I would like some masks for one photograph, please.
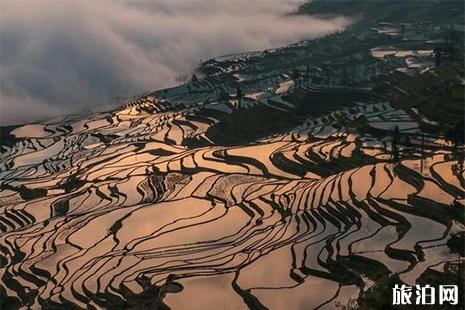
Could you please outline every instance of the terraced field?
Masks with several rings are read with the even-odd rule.
[[[397,26],[375,23],[364,40],[351,35],[350,30],[319,39],[269,51],[233,55],[207,61],[196,71],[199,77],[177,87],[143,94],[112,111],[62,117],[43,122],[1,128],[0,181],[0,308],[157,309],[245,309],[333,309],[356,299],[361,306],[367,298],[381,299],[378,294],[386,280],[413,285],[430,281],[463,282],[465,183],[462,145],[453,124],[441,123],[434,119],[436,106],[423,104],[414,92],[436,91],[437,98],[445,95],[437,90],[450,85],[455,89],[463,85],[463,72],[451,63],[447,81],[431,63],[427,39],[413,42],[420,48],[390,48],[388,56],[380,43],[389,35],[390,45],[413,43],[405,39],[396,40]],[[415,76],[431,82],[415,85],[395,61],[412,58],[424,61],[421,65],[406,64]],[[338,63],[344,53],[346,68],[359,67],[349,83],[344,83]],[[442,107],[458,118],[455,100]]]
[[[235,113],[255,115],[254,110],[259,108],[268,113],[292,114],[313,98],[336,98],[340,89],[290,88],[284,94],[267,93],[260,98],[246,93],[244,98],[179,107],[168,93],[159,102],[155,94],[148,95],[112,112],[66,118],[45,123],[20,126],[10,131],[12,146],[3,146],[1,180],[0,245],[2,273],[0,285],[4,297],[8,296],[10,302],[34,307],[66,305],[97,308],[131,304],[152,289],[152,303],[163,302],[176,309],[194,301],[199,309],[210,302],[195,292],[202,287],[211,291],[219,306],[225,302],[244,307],[278,309],[292,301],[293,308],[327,306],[357,296],[382,274],[398,273],[402,281],[413,284],[428,268],[443,269],[444,265],[460,261],[460,255],[450,251],[446,243],[453,235],[464,232],[464,224],[452,216],[454,208],[463,213],[465,190],[464,172],[456,173],[458,162],[452,158],[450,145],[439,138],[428,137],[428,158],[423,161],[413,156],[419,147],[400,147],[411,156],[397,163],[390,162],[391,142],[341,126],[363,116],[368,120],[367,129],[389,127],[393,121],[406,122],[399,131],[410,133],[409,140],[419,140],[418,124],[404,112],[393,108],[387,103],[364,103],[360,100],[377,100],[362,90],[352,90],[353,101],[327,114],[306,120],[297,126],[241,145],[227,146],[214,129]]]

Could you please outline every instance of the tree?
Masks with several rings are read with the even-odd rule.
[[[434,49],[435,57],[435,63],[436,67],[440,66],[441,64],[441,48],[437,47]]]
[[[458,164],[461,172],[463,169],[465,156],[463,147],[465,138],[464,127],[464,123],[462,122],[458,122],[454,127],[447,130],[445,135],[446,139],[452,142],[453,146],[453,151],[452,153],[454,157],[458,160]]]
[[[421,167],[420,165],[421,174],[423,174],[424,160],[424,154],[425,142],[425,138],[424,133],[422,133],[421,138]]]
[[[310,68],[308,64],[307,63],[306,68],[304,79],[305,83],[308,84],[310,77]]]
[[[240,88],[238,86],[237,89],[236,97],[238,100],[239,102],[242,98],[242,92]]]
[[[292,76],[295,81],[297,87],[298,85],[299,87],[300,78],[300,74],[297,68],[294,68],[292,71]]]
[[[193,74],[191,80],[193,82],[197,82],[198,80],[197,76],[195,75],[197,74]]]
[[[392,154],[391,158],[393,162],[397,163],[398,162],[400,158],[399,153],[398,146],[400,138],[400,132],[398,126],[396,126],[393,132],[392,149]]]

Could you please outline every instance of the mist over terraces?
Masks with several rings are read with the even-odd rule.
[[[296,14],[342,15],[354,18],[354,23],[345,30],[317,39],[268,50],[230,55],[203,61],[186,84],[136,95],[116,109],[103,112],[63,116],[43,122],[1,128],[0,181],[0,308],[165,309],[197,309],[229,307],[236,309],[386,309],[391,307],[391,290],[394,284],[456,284],[463,294],[465,185],[464,154],[464,6],[460,1],[314,1],[300,7]]]

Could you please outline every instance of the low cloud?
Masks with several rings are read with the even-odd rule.
[[[285,16],[299,5],[302,1],[223,1],[219,0],[187,1],[126,2],[88,1],[24,1],[2,0],[0,6],[0,58],[1,72],[0,121],[1,125],[34,120],[59,113],[68,113],[105,104],[113,97],[125,96],[175,85],[175,77],[189,72],[203,60],[230,53],[266,49],[320,36],[341,29],[350,22],[344,18],[322,19],[306,16]]]
[[[0,114],[0,125],[4,125],[19,124],[29,122],[33,120],[39,121],[41,119],[46,119],[56,115],[61,115],[63,113],[58,106],[54,106],[40,100],[25,96],[17,97],[2,95]]]

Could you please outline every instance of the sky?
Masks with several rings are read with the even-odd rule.
[[[54,116],[95,109],[109,104],[112,97],[129,96],[151,90],[156,90],[176,85],[175,77],[189,73],[203,60],[231,53],[260,50],[281,46],[302,40],[315,38],[339,30],[351,23],[344,17],[325,19],[308,16],[288,16],[303,2],[298,0],[238,0],[234,1],[206,0],[105,1],[82,0],[52,1],[0,0],[0,125],[9,125],[36,121]]]

